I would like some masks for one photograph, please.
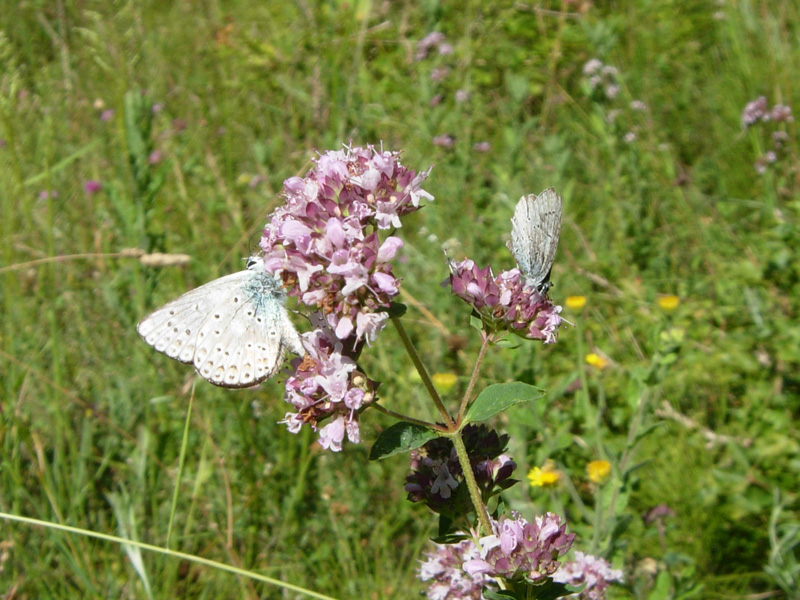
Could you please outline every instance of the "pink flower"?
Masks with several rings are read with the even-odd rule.
[[[493,533],[479,540],[480,555],[465,562],[462,568],[471,575],[479,574],[510,579],[521,577],[531,582],[540,581],[554,573],[559,567],[558,557],[570,550],[575,534],[566,534],[566,526],[558,515],[551,513],[536,517],[533,522],[528,522],[514,511],[511,517],[502,517],[498,520],[491,519]]]
[[[355,361],[365,345],[372,342],[385,325],[394,298],[399,292],[400,283],[393,273],[391,264],[403,243],[398,237],[389,236],[381,241],[382,230],[401,227],[403,217],[418,210],[422,199],[434,199],[421,187],[431,169],[418,173],[403,166],[396,152],[379,151],[368,145],[323,153],[305,178],[293,177],[284,182],[285,203],[272,213],[261,240],[266,270],[280,278],[290,294],[311,310],[309,317],[316,330],[303,336],[308,355],[291,363],[295,371],[287,378],[285,399],[298,411],[286,415],[284,422],[293,433],[306,424],[319,431],[321,446],[339,452],[345,437],[354,444],[361,441],[358,416],[374,399],[377,385],[357,369]]]
[[[610,564],[604,559],[578,551],[574,552],[574,560],[564,563],[553,575],[554,581],[575,586],[586,584],[581,593],[569,597],[583,600],[604,600],[606,596],[605,592],[612,582],[623,582],[623,574],[621,570],[612,569]]]
[[[452,148],[455,144],[455,139],[452,135],[448,134],[445,134],[434,137],[432,141],[433,145],[438,146],[445,148]]]
[[[98,192],[102,189],[102,185],[99,181],[93,180],[87,180],[84,184],[84,189],[86,193],[92,195]]]
[[[292,361],[293,374],[287,378],[285,399],[298,411],[286,413],[283,421],[290,432],[297,433],[305,423],[319,432],[319,442],[322,448],[340,452],[345,435],[352,443],[360,443],[360,431],[358,421],[360,412],[374,400],[377,385],[358,370],[355,361],[344,353],[344,348],[336,334],[323,322],[317,321],[317,330],[303,335],[304,345],[308,353],[303,359],[297,358]],[[320,428],[319,422],[328,421]]]
[[[453,261],[449,263],[451,274],[449,280],[452,292],[472,306],[481,317],[487,330],[491,332],[509,331],[527,339],[538,339],[548,343],[557,342],[557,333],[562,320],[559,315],[562,307],[552,304],[546,296],[528,287],[518,268],[502,272],[495,278],[490,267],[478,268],[472,260],[468,259],[458,263]]]
[[[478,555],[478,549],[471,540],[465,540],[455,544],[436,544],[433,550],[427,552],[424,560],[420,565],[418,572],[419,580],[431,582],[425,596],[430,600],[480,600],[482,596],[482,590],[489,585],[495,586],[490,578],[482,574],[470,574],[463,570],[463,564]]]
[[[753,125],[758,121],[764,119],[765,116],[768,116],[768,111],[767,100],[765,96],[760,96],[760,97],[746,105],[742,113],[742,124],[746,127]]]
[[[444,43],[446,38],[441,32],[431,32],[417,43],[417,49],[414,57],[417,62],[424,59],[429,55],[431,48],[439,48],[441,53],[441,47]]]
[[[391,262],[403,242],[392,235],[381,242],[378,230],[401,227],[403,217],[419,209],[420,199],[434,199],[420,187],[430,171],[417,173],[401,165],[398,153],[376,151],[372,146],[325,153],[317,159],[316,166],[303,179],[291,178],[284,183],[285,204],[274,211],[264,231],[261,243],[267,270],[282,278],[289,291],[309,307],[334,317],[335,323],[328,322],[332,330],[341,335],[355,335],[357,341],[374,338],[385,317],[367,317],[389,306],[399,291],[399,282],[392,272]]]

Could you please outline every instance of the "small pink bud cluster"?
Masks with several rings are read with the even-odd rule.
[[[458,263],[450,261],[450,285],[454,294],[473,306],[482,319],[488,330],[494,332],[507,330],[527,339],[538,339],[548,343],[557,342],[557,331],[562,321],[559,315],[561,307],[553,304],[543,295],[526,286],[525,279],[517,268],[502,272],[495,278],[490,267],[479,269],[472,260],[468,259]]]
[[[512,580],[522,578],[530,582],[540,581],[556,572],[560,565],[557,558],[569,550],[576,534],[566,534],[566,525],[557,514],[551,513],[536,517],[533,522],[528,522],[516,512],[510,517],[502,517],[497,521],[492,520],[493,533],[480,539],[480,555],[464,563],[464,570],[471,575],[484,574],[494,577],[501,577]]]
[[[355,360],[343,353],[343,344],[324,323],[317,323],[318,328],[301,336],[308,353],[303,359],[297,358],[292,361],[294,372],[285,383],[286,394],[285,398],[298,412],[285,414],[284,422],[291,433],[298,433],[303,424],[309,424],[316,430],[320,421],[328,422],[319,431],[319,442],[322,447],[334,451],[341,451],[345,434],[353,444],[361,441],[358,417],[361,411],[374,400],[377,383],[367,378],[357,367]]]
[[[791,123],[794,119],[791,107],[779,104],[774,105],[770,110],[766,96],[761,96],[746,105],[742,112],[741,120],[744,127],[749,128],[759,125],[772,129],[771,138],[772,146],[756,159],[754,165],[756,172],[760,175],[765,173],[770,166],[779,162],[782,157],[790,153],[791,136],[783,129],[778,129],[772,124]]]

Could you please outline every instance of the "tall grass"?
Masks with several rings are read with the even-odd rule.
[[[438,285],[447,275],[441,249],[502,269],[512,265],[504,244],[515,199],[553,185],[564,195],[564,222],[551,295],[560,303],[573,294],[587,297],[586,307],[563,312],[575,324],[554,347],[509,349],[488,358],[485,383],[520,379],[550,392],[535,410],[516,410],[503,426],[511,432],[520,476],[549,457],[574,483],[550,492],[520,488],[511,501],[530,512],[563,508],[576,528],[625,568],[627,584],[614,597],[730,597],[779,591],[797,597],[796,497],[800,371],[800,187],[795,124],[741,125],[742,108],[758,96],[793,107],[798,91],[800,11],[794,2],[711,2],[441,3],[76,3],[6,2],[0,13],[0,254],[0,443],[0,510],[163,546],[172,521],[171,548],[248,569],[337,597],[393,598],[414,596],[416,560],[435,525],[431,516],[403,499],[404,460],[367,461],[368,443],[334,455],[276,425],[285,411],[278,382],[233,394],[193,380],[188,369],[152,352],[136,335],[135,324],[145,313],[188,288],[242,267],[285,179],[306,170],[315,151],[353,141],[404,150],[404,163],[419,170],[435,164],[428,187],[437,199],[404,226],[403,288],[414,318],[409,332],[434,372],[455,373],[464,386],[477,345],[468,334],[468,314]],[[0,531],[0,591],[21,597],[278,597],[280,591],[206,567],[143,552],[140,565],[119,545],[5,521]],[[385,331],[362,365],[382,381],[381,401],[400,408],[418,407],[423,393],[393,333]],[[640,465],[618,489],[606,523],[592,521],[603,502],[586,482],[585,464],[597,458]],[[121,252],[127,248],[190,254],[189,267],[154,269]],[[593,57],[617,69],[613,99],[581,71]],[[415,60],[416,43],[432,30],[444,33],[454,52]],[[778,129],[789,133],[784,148],[761,175],[755,167]],[[662,503],[673,511],[660,531],[642,515]],[[365,420],[367,441],[386,423],[375,413]],[[681,298],[675,310],[660,309],[657,299],[671,293]],[[605,369],[584,363],[590,351],[608,358]],[[648,435],[635,447],[629,434],[636,422]],[[435,136],[453,135],[453,147],[433,145]],[[192,393],[193,408],[186,441],[183,426]],[[89,179],[101,182],[100,192],[85,191]],[[182,444],[186,462],[177,480]]]

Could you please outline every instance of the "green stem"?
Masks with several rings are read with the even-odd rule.
[[[395,317],[390,317],[403,343],[429,394],[443,418],[448,429],[453,430],[455,425],[433,385],[432,381],[429,376],[416,350],[410,340],[399,318]]]
[[[490,336],[484,333],[482,336],[482,344],[468,385],[461,402],[458,413],[457,422],[461,423],[471,395],[478,377],[479,370],[482,364],[485,354],[490,342]]]
[[[170,515],[165,545],[165,548],[169,548],[174,521],[181,484],[182,473],[184,468],[186,451],[188,444],[188,435],[194,397],[194,386],[190,395],[188,408],[185,423],[182,442],[180,452],[177,478],[171,504]]]
[[[482,500],[481,493],[474,475],[467,451],[462,439],[460,431],[455,431],[450,438],[454,445],[461,466],[471,499],[484,534],[489,536],[492,532],[491,524],[489,520],[487,509]]]
[[[649,403],[649,391],[647,388],[642,391],[639,401],[636,414],[631,424],[626,441],[625,449],[620,460],[619,469],[620,484],[614,486],[608,506],[610,523],[608,527],[611,531],[616,525],[616,519],[615,508],[617,499],[619,495],[620,487],[625,479],[628,462],[631,458],[639,429],[644,419],[645,411]]]
[[[448,430],[440,425],[404,415],[388,409],[377,403],[373,403],[371,408],[401,421],[407,422],[419,425],[429,429],[431,429],[442,432],[446,432]]]
[[[596,432],[595,423],[591,414],[592,412],[588,382],[588,378],[585,360],[585,354],[581,326],[581,321],[579,320],[576,326],[577,332],[576,337],[576,344],[577,360],[581,382],[582,396],[578,395],[579,400],[584,419],[584,427],[593,437]],[[596,438],[592,441],[596,443]]]

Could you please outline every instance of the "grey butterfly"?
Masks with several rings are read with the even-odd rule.
[[[301,356],[305,354],[300,337],[290,320],[284,304],[286,295],[277,279],[265,271],[263,260],[258,256],[248,258],[246,269],[214,280],[184,294],[145,317],[137,326],[137,331],[146,342],[157,350],[178,361],[193,364],[199,374],[212,384],[228,388],[243,388],[256,385],[274,375],[281,363],[286,349]]]
[[[532,194],[521,198],[517,204],[512,220],[511,240],[508,246],[529,286],[533,287],[538,292],[544,294],[548,291],[551,285],[549,278],[559,240],[561,225],[562,204],[561,197],[551,187],[538,195]]]

